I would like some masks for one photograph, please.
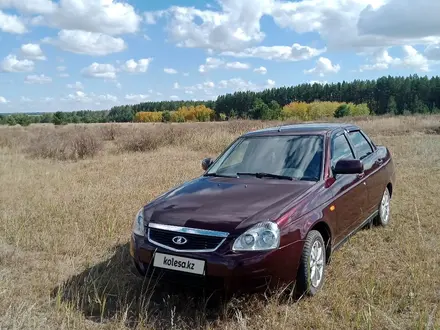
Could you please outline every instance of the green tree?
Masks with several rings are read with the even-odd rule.
[[[171,120],[171,115],[170,111],[163,111],[162,116],[162,121],[165,122],[170,122]]]
[[[52,119],[52,123],[55,125],[65,125],[67,123],[65,118],[65,114],[63,112],[59,111],[58,111],[53,115]]]
[[[351,115],[350,114],[350,108],[348,104],[342,104],[336,109],[334,117],[335,116],[336,118],[340,118]]]
[[[133,121],[134,116],[133,111],[131,106],[118,106],[112,108],[109,113],[108,118],[110,122],[129,122]]]
[[[11,116],[15,117],[14,118],[16,123],[22,126],[29,126],[31,123],[31,119],[29,115],[25,114],[16,114]]]
[[[253,106],[250,112],[250,117],[253,119],[257,119],[270,120],[271,118],[271,112],[269,107],[261,98],[257,98],[254,102]]]
[[[397,104],[394,96],[390,96],[388,101],[387,110],[386,112],[393,115],[398,113]]]
[[[6,121],[9,126],[15,126],[17,124],[14,117],[11,115],[7,116],[7,117]]]

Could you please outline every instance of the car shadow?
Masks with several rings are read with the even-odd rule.
[[[179,324],[192,328],[201,328],[206,327],[206,323],[221,319],[227,315],[227,304],[232,300],[227,298],[220,292],[207,291],[202,288],[190,288],[161,282],[147,278],[143,278],[138,275],[129,253],[129,243],[115,246],[113,256],[107,260],[87,268],[79,274],[73,276],[52,290],[52,297],[57,304],[63,303],[74,309],[79,310],[87,319],[95,322],[104,323],[111,321],[123,322],[126,326],[133,327],[144,325],[158,329],[180,328]]]

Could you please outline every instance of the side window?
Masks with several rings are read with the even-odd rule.
[[[349,144],[344,134],[341,134],[333,139],[332,144],[332,153],[331,164],[333,168],[339,160],[342,159],[354,159],[354,155],[353,154]]]
[[[358,157],[361,160],[373,152],[373,150],[371,146],[364,136],[360,131],[354,131],[349,133],[349,135],[353,144]]]

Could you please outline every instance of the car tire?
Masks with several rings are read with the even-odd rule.
[[[390,220],[390,204],[391,196],[388,188],[385,188],[383,195],[378,208],[378,214],[374,220],[374,225],[379,226],[386,226],[389,224]]]
[[[324,240],[321,234],[317,230],[313,230],[308,233],[304,246],[297,275],[296,285],[297,293],[300,295],[307,295],[312,296],[316,295],[323,285],[324,281],[326,265],[326,248]]]

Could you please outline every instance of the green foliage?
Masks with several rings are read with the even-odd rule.
[[[134,117],[133,114],[133,110],[131,106],[124,106],[120,107],[113,107],[110,111],[108,115],[108,121],[113,122],[129,122],[133,121]]]
[[[407,77],[397,77],[385,76],[375,80],[358,80],[328,84],[303,84],[295,86],[268,89],[260,92],[248,91],[242,91],[231,94],[220,95],[216,101],[175,101],[145,102],[140,104],[116,106],[109,110],[97,111],[84,110],[69,113],[65,112],[61,123],[71,123],[82,122],[86,123],[109,122],[132,122],[136,113],[141,112],[171,112],[163,117],[164,121],[174,120],[172,114],[181,108],[197,107],[202,105],[215,111],[216,115],[204,116],[198,120],[208,120],[234,118],[272,119],[294,118],[301,120],[314,120],[320,118],[330,118],[334,116],[362,116],[370,114],[380,115],[385,114],[436,113],[440,104],[440,77],[420,77],[416,75],[411,75]],[[53,118],[54,114],[44,114],[36,116],[30,116],[30,122],[54,123],[60,124],[60,118]],[[16,118],[12,119],[2,118],[1,123],[13,123]],[[174,115],[177,122],[182,120],[181,115]],[[21,118],[22,123],[27,124],[26,119]],[[338,109],[342,103],[347,104]]]
[[[353,105],[350,108],[350,116],[367,116],[371,114],[371,112],[367,104],[365,103],[361,103],[363,104]]]
[[[52,123],[55,125],[63,125],[67,124],[67,119],[66,121],[65,114],[63,112],[59,111],[55,113],[52,118]]]
[[[394,96],[390,96],[389,99],[387,107],[387,113],[392,114],[392,115],[397,114],[398,110],[397,108],[397,104]]]
[[[170,122],[171,120],[171,112],[169,111],[164,111],[162,114],[162,122]]]
[[[15,126],[17,124],[15,119],[14,116],[11,115],[7,117],[6,122],[9,126]]]
[[[335,116],[336,118],[340,118],[345,117],[350,115],[350,106],[347,104],[342,104],[337,108],[335,112]]]

